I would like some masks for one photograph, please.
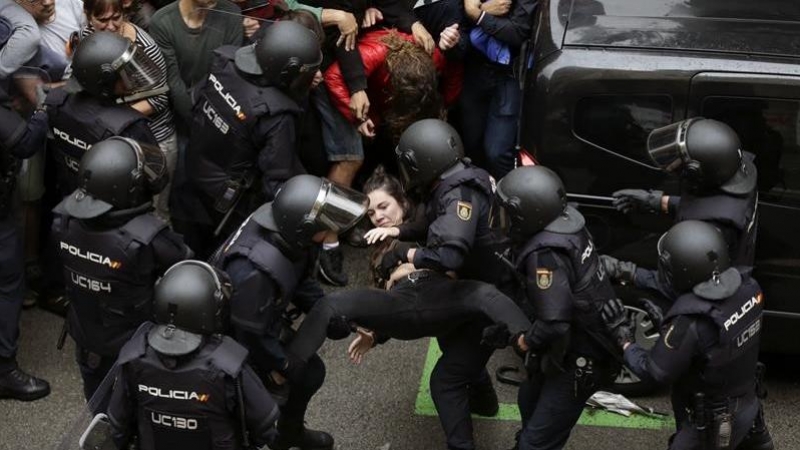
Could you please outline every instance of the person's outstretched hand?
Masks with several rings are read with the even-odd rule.
[[[375,341],[375,337],[373,332],[360,327],[357,327],[357,337],[352,340],[348,348],[348,354],[352,363],[358,365],[362,362],[364,357],[369,350],[373,348]]]
[[[368,245],[383,241],[388,237],[398,237],[400,232],[399,228],[395,227],[391,227],[385,228],[381,227],[377,227],[370,230],[365,233],[364,237]]]

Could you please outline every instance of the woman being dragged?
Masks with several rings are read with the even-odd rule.
[[[512,338],[529,329],[530,323],[515,303],[492,285],[474,280],[455,280],[453,273],[443,273],[427,269],[416,269],[410,262],[390,268],[382,267],[382,257],[400,242],[393,238],[399,234],[399,228],[413,211],[398,179],[386,173],[381,166],[365,183],[364,190],[370,200],[368,215],[375,228],[366,234],[367,241],[375,246],[369,262],[377,288],[348,289],[331,293],[318,302],[302,323],[289,349],[295,359],[303,361],[321,347],[330,330],[332,338],[344,338],[357,326],[360,335],[351,346],[351,356],[356,363],[374,342],[376,334],[385,340],[389,338],[412,340],[443,335],[472,321],[484,321],[489,328],[484,330],[485,342],[497,347],[510,345]],[[499,334],[508,334],[509,341],[501,342],[495,337]]]

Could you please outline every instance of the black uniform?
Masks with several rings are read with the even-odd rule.
[[[496,284],[500,279],[503,266],[486,262],[497,258],[494,255],[496,237],[490,226],[490,220],[492,200],[492,180],[487,172],[468,163],[458,163],[442,175],[426,202],[425,210],[426,226],[421,227],[416,223],[403,224],[399,226],[401,240],[425,240],[427,246],[418,248],[412,262],[418,269],[430,269],[443,272],[452,271],[457,272],[461,278],[470,278]],[[426,230],[427,235],[418,235],[420,230]]]
[[[272,200],[278,188],[288,179],[295,175],[305,173],[295,150],[295,119],[302,111],[297,102],[276,87],[258,85],[238,72],[234,63],[235,46],[225,46],[215,51],[215,60],[208,78],[194,88],[193,127],[183,172],[178,174],[173,198],[173,217],[177,219],[176,227],[186,235],[188,244],[200,255],[206,255],[246,217],[264,202]],[[218,240],[211,235],[230,209],[234,210]]]
[[[84,394],[88,401],[113,364],[121,347],[131,336],[140,324],[152,316],[153,282],[171,265],[190,256],[191,252],[180,236],[170,230],[163,221],[151,213],[114,220],[106,217],[84,220],[73,219],[63,208],[63,203],[55,209],[56,219],[53,224],[53,236],[63,264],[66,291],[71,307],[68,315],[69,331],[76,344],[76,356],[84,383]]]
[[[599,313],[604,301],[615,297],[614,290],[599,265],[599,259],[588,231],[582,228],[575,233],[561,233],[544,230],[536,234],[516,252],[515,262],[518,270],[526,279],[526,298],[532,314],[533,327],[525,336],[526,343],[539,358],[541,373],[535,373],[520,387],[518,399],[523,425],[519,443],[519,449],[548,449],[563,448],[589,397],[597,390],[612,380],[619,368],[617,361],[619,353],[606,331]],[[536,367],[529,367],[529,371],[536,372]]]
[[[753,267],[754,263],[758,216],[757,211],[758,194],[755,188],[746,195],[738,196],[719,191],[709,195],[696,195],[688,191],[680,196],[671,196],[669,202],[669,211],[674,212],[676,223],[688,220],[697,220],[710,223],[720,230],[727,244],[732,265],[742,267]],[[676,294],[671,289],[668,283],[661,279],[657,271],[637,267],[633,280],[635,286],[656,291],[666,298],[675,298]]]
[[[757,226],[757,188],[744,195],[734,195],[720,191],[701,195],[688,192],[683,193],[680,197],[670,197],[669,206],[670,210],[675,212],[675,221],[698,220],[709,223],[717,227],[722,233],[728,246],[732,265],[743,267],[752,267],[754,263]]]
[[[313,258],[311,251],[293,249],[287,246],[278,233],[266,230],[249,217],[212,258],[212,264],[229,275],[234,291],[231,302],[231,319],[234,337],[250,351],[249,360],[260,377],[269,386],[269,374],[273,371],[284,372],[291,359],[285,350],[291,320],[285,315],[291,303],[307,313],[324,292],[312,276]],[[302,426],[308,403],[324,381],[325,367],[321,359],[315,355],[310,358],[304,371],[297,371],[287,374],[291,388],[286,404],[281,407],[282,421]]]
[[[45,101],[50,131],[53,137],[51,148],[57,169],[57,182],[59,191],[62,197],[70,194],[78,187],[77,174],[82,156],[92,145],[113,136],[121,136],[131,138],[141,143],[157,146],[158,142],[148,126],[149,119],[128,105],[102,101],[88,93],[84,92],[69,95],[62,87],[50,91]],[[38,133],[46,133],[48,129],[38,129]]]
[[[660,339],[649,352],[635,344],[629,345],[624,354],[626,364],[640,378],[673,385],[672,400],[677,429],[671,440],[670,449],[706,449],[702,441],[713,442],[719,431],[719,425],[724,414],[731,414],[728,425],[731,427],[729,448],[736,449],[750,430],[759,412],[760,402],[756,396],[756,371],[763,311],[763,295],[757,282],[746,273],[741,273],[742,283],[732,296],[719,300],[710,300],[689,292],[678,297],[666,315]],[[700,403],[695,399],[698,393],[703,393],[702,410]],[[705,436],[697,429],[706,425]],[[706,422],[698,423],[703,417]]]
[[[231,338],[218,335],[207,336],[201,348],[188,355],[173,357],[160,354],[147,344],[147,332],[154,326],[148,321],[121,350],[118,364],[120,368],[108,408],[108,415],[115,432],[114,438],[119,448],[126,448],[134,436],[138,437],[138,448],[144,450],[175,448],[198,450],[244,450],[242,440],[245,427],[251,442],[259,447],[267,444],[271,437],[278,414],[278,407],[245,361],[248,352]],[[241,423],[239,409],[243,402],[245,424]],[[241,396],[237,394],[237,386],[241,388]]]
[[[32,156],[35,152],[44,148],[45,134],[34,133],[30,131],[31,127],[26,125],[25,121],[10,109],[10,100],[5,90],[0,85],[0,163],[0,375],[14,368],[17,345],[19,315],[22,307],[24,262],[22,247],[21,233],[15,212],[16,208],[15,187],[19,165],[17,158],[26,158]],[[46,128],[46,117],[42,112],[32,118],[31,124],[43,124]]]
[[[497,284],[503,267],[494,256],[495,235],[490,228],[492,197],[492,180],[487,172],[466,162],[458,162],[439,177],[425,205],[425,224],[411,223],[400,225],[399,240],[410,241],[420,239],[425,241],[426,245],[417,249],[412,262],[417,269],[428,269],[443,273],[454,271],[462,278],[468,278]],[[445,335],[438,335],[439,346],[448,357],[438,361],[431,374],[431,394],[436,405],[446,405],[445,409],[439,411],[450,449],[474,449],[471,421],[467,407],[470,388],[491,390],[491,380],[484,367],[495,349],[480,345],[480,329],[492,323],[487,322],[471,322]]]

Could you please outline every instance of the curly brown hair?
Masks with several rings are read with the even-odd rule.
[[[398,141],[401,134],[413,122],[426,118],[441,118],[443,108],[442,99],[438,89],[438,74],[432,58],[424,49],[400,36],[395,32],[391,32],[381,40],[389,49],[386,60],[391,86],[390,93],[387,103],[388,108],[384,119],[394,143]]]

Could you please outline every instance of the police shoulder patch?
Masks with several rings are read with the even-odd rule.
[[[546,268],[536,268],[536,282],[539,289],[545,290],[550,288],[552,284],[553,280],[553,270]]]
[[[472,214],[472,207],[471,203],[464,201],[457,201],[457,214],[460,219],[466,221],[470,221]]]

